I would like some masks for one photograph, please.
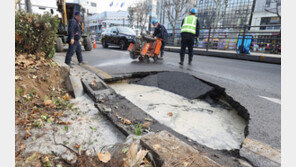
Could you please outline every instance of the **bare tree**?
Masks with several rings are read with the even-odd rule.
[[[25,8],[28,13],[32,13],[32,7],[31,0],[25,0]]]
[[[279,18],[280,22],[281,20],[281,0],[271,0],[271,3],[276,5],[273,6],[275,7],[270,7],[266,6],[264,10],[270,13],[276,14]]]
[[[213,43],[215,36],[216,32],[216,28],[223,18],[224,18],[226,14],[226,10],[228,6],[228,0],[213,0],[214,4],[215,5],[209,20],[209,22],[207,22],[208,26],[208,27],[212,27],[214,28],[212,34],[211,43]]]
[[[21,0],[15,0],[15,11],[17,9],[17,5],[19,5],[19,10],[20,8],[20,4]]]
[[[193,7],[192,0],[163,0],[163,4],[161,7],[161,8],[166,14],[166,16],[172,28],[173,34],[174,37],[176,33],[177,23],[181,21],[179,20],[182,19],[188,13],[191,7]]]
[[[135,8],[133,7],[128,7],[128,19],[130,27],[132,27],[133,24],[135,19]]]
[[[144,1],[137,3],[134,7],[135,16],[135,20],[138,28],[139,26],[141,30],[141,34],[143,32],[146,26],[149,19],[149,14],[151,6],[150,5],[148,1]]]
[[[226,10],[228,6],[228,0],[213,0],[214,2],[215,8],[214,6],[213,14],[210,19],[211,20],[210,25],[210,26],[215,27],[217,27],[220,22],[224,17],[226,13]]]

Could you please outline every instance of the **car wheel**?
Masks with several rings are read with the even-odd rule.
[[[108,46],[105,40],[103,38],[102,40],[102,44],[103,48],[108,48]]]
[[[126,44],[125,40],[121,39],[119,43],[121,51],[122,50],[126,50],[127,49],[126,45],[127,47],[127,42]]]

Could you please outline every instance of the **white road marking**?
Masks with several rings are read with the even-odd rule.
[[[264,96],[258,96],[260,97],[275,103],[281,104],[281,99],[278,99]]]

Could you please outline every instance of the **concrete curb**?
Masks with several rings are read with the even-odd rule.
[[[194,55],[211,56],[215,57],[226,58],[235,59],[252,61],[259,62],[275,64],[281,64],[281,58],[272,57],[264,56],[250,55],[233,53],[217,52],[210,51],[194,50]],[[165,48],[165,51],[175,52],[178,53],[180,52],[180,48]]]

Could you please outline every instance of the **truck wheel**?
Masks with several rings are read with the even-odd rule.
[[[139,56],[138,60],[139,58],[139,62],[142,62],[140,63],[144,62],[144,57],[143,56]]]
[[[144,56],[144,61],[145,63],[149,63],[150,61],[149,56],[147,55]]]
[[[105,40],[106,39],[102,39],[102,44],[103,48],[108,48],[108,46]]]
[[[84,40],[84,47],[86,51],[91,51],[92,49],[92,43],[89,37],[85,37]]]
[[[56,48],[55,46],[56,52],[62,52],[63,50],[63,43],[61,38],[59,36],[56,40]]]
[[[136,59],[137,57],[135,53],[134,52],[130,52],[130,58],[132,59]]]
[[[120,48],[122,50],[126,50],[127,48],[127,42],[125,40],[121,39],[119,42]]]
[[[157,62],[158,58],[158,56],[154,56],[153,59],[155,63]]]

